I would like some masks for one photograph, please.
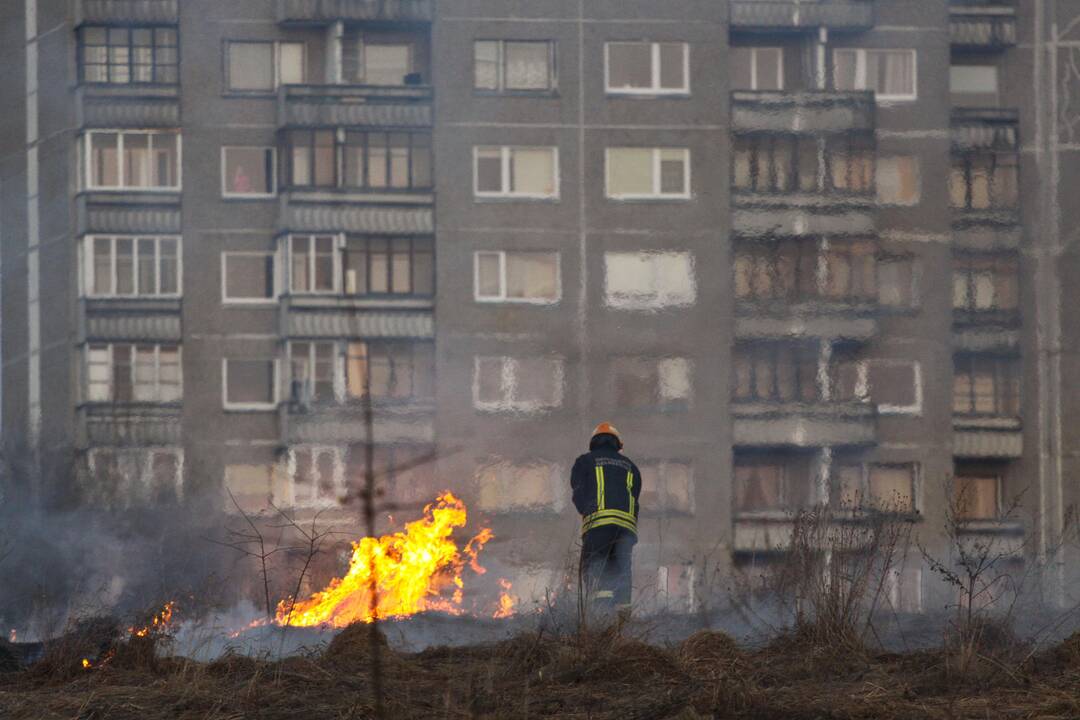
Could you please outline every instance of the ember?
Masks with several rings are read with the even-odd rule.
[[[336,627],[343,627],[357,621],[371,622],[377,618],[403,617],[431,610],[460,614],[464,584],[461,575],[467,562],[477,574],[485,572],[477,560],[478,553],[493,536],[491,529],[483,528],[460,551],[452,536],[453,530],[466,526],[467,512],[464,503],[448,491],[424,508],[424,518],[406,524],[404,530],[377,538],[365,537],[354,544],[349,569],[343,578],[334,578],[326,588],[303,600],[283,600],[278,605],[275,622],[280,625],[311,626],[327,624]],[[369,590],[373,574],[378,588],[378,607],[372,612]],[[450,598],[443,594],[452,587]]]

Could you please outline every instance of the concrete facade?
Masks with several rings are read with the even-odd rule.
[[[34,488],[47,503],[179,502],[196,509],[227,507],[226,486],[245,508],[290,504],[347,524],[362,474],[360,395],[370,387],[384,514],[412,514],[444,488],[462,496],[498,537],[488,550],[525,593],[555,581],[574,552],[576,521],[566,485],[569,467],[595,422],[611,419],[623,432],[649,487],[636,559],[638,588],[649,601],[689,610],[735,568],[767,564],[790,529],[792,508],[856,496],[897,503],[928,539],[943,525],[953,475],[976,495],[969,532],[1023,539],[1023,555],[1043,560],[1076,501],[1077,435],[1070,380],[1079,373],[1080,330],[1065,312],[1078,282],[1071,190],[1080,179],[1079,73],[1080,9],[1068,0],[338,0],[23,0],[0,9],[4,120],[0,141],[0,264],[2,271],[3,436],[11,464],[42,469]],[[930,586],[916,570],[903,577],[908,606],[924,605]],[[1054,561],[1049,585],[1061,598],[1072,578]],[[1000,517],[1016,495],[1023,506],[1015,518]]]

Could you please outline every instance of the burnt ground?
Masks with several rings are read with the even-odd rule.
[[[392,648],[378,635],[386,718],[565,718],[569,719],[830,718],[1080,718],[1080,632],[1051,648],[1037,651],[991,638],[972,651],[921,650],[902,653],[873,652],[852,643],[828,643],[787,635],[754,649],[743,649],[722,632],[702,631],[671,645],[634,640],[627,628],[612,627],[598,632],[525,631],[502,641],[408,652]],[[42,658],[20,670],[12,646],[0,646],[0,718],[90,720],[353,718],[375,717],[369,674],[374,655],[369,626],[350,626],[325,645],[281,660],[260,659],[228,653],[212,662],[160,656],[157,638],[106,639],[87,630],[44,646]],[[92,653],[100,665],[84,670],[80,658]]]

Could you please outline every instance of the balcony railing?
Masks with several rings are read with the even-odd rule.
[[[953,149],[959,151],[985,150],[1006,151],[1016,151],[1019,146],[1019,112],[1015,109],[993,108],[955,108],[952,112],[951,124]]]
[[[873,27],[875,18],[874,0],[730,0],[730,23],[733,28],[744,30],[760,30],[773,31],[787,29],[813,29],[824,26],[836,30],[861,30]]]
[[[81,0],[77,5],[77,24],[125,24],[129,23],[150,24],[177,24],[179,20],[178,11],[178,0]]]
[[[974,7],[972,8],[953,8],[950,15],[950,39],[952,46],[989,49],[1011,47],[1017,43],[1017,20],[1014,11],[1010,8],[996,8]]]
[[[797,91],[740,91],[732,92],[732,124],[735,132],[766,131],[808,134],[857,130],[869,131],[875,128],[875,104],[872,92]]]
[[[279,90],[279,125],[283,127],[326,127],[330,126],[408,128],[428,128],[432,126],[432,90],[430,86],[311,85],[288,85]]]
[[[84,448],[97,445],[122,446],[174,446],[182,443],[182,424],[181,409],[179,405],[133,405],[114,404],[110,405],[84,405],[77,410],[77,446]]]
[[[433,10],[434,0],[278,0],[278,21],[285,23],[323,23],[341,21],[409,21],[430,22],[433,18]]]
[[[876,441],[876,408],[865,402],[820,402],[815,404],[793,403],[732,403],[731,409],[734,420],[734,443],[741,446],[769,446],[819,447],[840,445],[853,446],[871,444]]]

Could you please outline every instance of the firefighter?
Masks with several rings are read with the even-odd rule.
[[[631,559],[633,547],[637,540],[638,500],[642,485],[640,472],[635,464],[621,453],[623,445],[618,429],[604,421],[593,430],[588,452],[576,458],[571,475],[571,486],[574,505],[583,518],[580,575],[585,593],[585,603],[602,611],[629,612],[631,597]]]

